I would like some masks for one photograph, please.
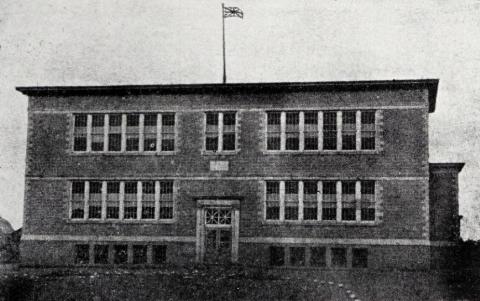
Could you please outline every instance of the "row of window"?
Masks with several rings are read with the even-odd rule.
[[[276,111],[267,113],[267,150],[289,150],[296,151],[333,150],[375,150],[375,145],[376,128],[375,125],[375,111],[324,111],[280,112]]]
[[[266,181],[265,214],[266,220],[334,221],[375,221],[375,181],[367,181]]]
[[[161,151],[163,152],[174,151],[175,139],[175,114],[170,113],[160,114],[152,113],[154,114],[74,114],[74,137],[73,150],[81,152],[89,151],[94,152],[152,152]]]
[[[103,244],[94,245],[84,244],[75,245],[75,264],[146,264],[150,263],[155,264],[161,264],[166,262],[167,246],[163,245],[140,245],[117,244],[113,245]]]
[[[73,181],[71,185],[71,219],[114,220],[135,220],[139,219],[146,220],[160,220],[164,219],[168,220],[173,218],[174,199],[173,196],[173,181]]]
[[[347,268],[347,249],[340,247],[329,248],[325,247],[292,247],[270,246],[269,249],[269,261],[271,266],[295,266],[322,267]],[[351,253],[351,268],[368,268],[368,249],[362,248],[352,248]]]
[[[266,144],[267,150],[276,151],[352,150],[375,150],[376,138],[375,111],[275,111],[267,113]],[[151,113],[145,114],[138,113],[134,114],[74,114],[74,137],[73,150],[80,152],[170,152],[175,150],[176,119],[174,113]],[[236,112],[205,112],[205,132],[204,150],[208,152],[222,152],[235,151],[237,147],[237,121]]]

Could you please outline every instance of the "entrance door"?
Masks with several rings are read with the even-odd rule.
[[[227,207],[215,207],[205,208],[205,262],[210,263],[223,264],[231,262],[232,232],[232,209]]]
[[[203,199],[197,201],[197,215],[196,238],[196,259],[197,263],[225,264],[233,262],[237,262],[238,258],[239,219],[239,200],[234,200]]]

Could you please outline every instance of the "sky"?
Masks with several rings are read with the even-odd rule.
[[[480,1],[353,0],[295,1],[275,0],[235,1],[226,1],[226,6],[238,6],[244,11],[244,19],[226,18],[227,81],[233,82],[322,81],[411,79],[440,78],[436,112],[430,115],[430,162],[466,162],[460,177],[460,214],[464,216],[462,222],[462,238],[480,239],[480,151],[480,101]],[[14,90],[16,86],[151,84],[219,83],[222,79],[222,27],[221,2],[213,0],[151,0],[94,1],[34,0],[28,1],[0,0],[0,189],[3,193],[0,199],[0,215],[10,221],[15,228],[21,227],[23,218],[23,200],[27,114],[27,97]]]

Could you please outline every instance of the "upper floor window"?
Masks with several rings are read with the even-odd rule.
[[[265,220],[290,221],[375,221],[376,202],[375,189],[375,181],[315,181],[310,180],[306,181],[265,181]]]
[[[74,129],[73,150],[76,152],[166,152],[175,150],[175,114],[171,113],[164,113],[160,114],[154,113],[143,114],[139,113],[133,114],[74,114]]]
[[[205,123],[205,150],[211,152],[234,151],[236,150],[236,112],[206,112],[205,115],[206,122]]]
[[[294,151],[353,150],[375,150],[376,129],[375,120],[375,111],[352,111],[288,111],[284,112],[280,111],[275,111],[267,112],[266,143],[267,150],[272,151]]]
[[[71,184],[71,202],[70,219],[109,220],[172,220],[174,216],[174,212],[173,181],[73,181]]]

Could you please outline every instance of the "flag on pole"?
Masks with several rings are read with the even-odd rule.
[[[233,17],[238,17],[243,19],[243,12],[240,8],[236,7],[224,7],[223,16],[224,18]]]

